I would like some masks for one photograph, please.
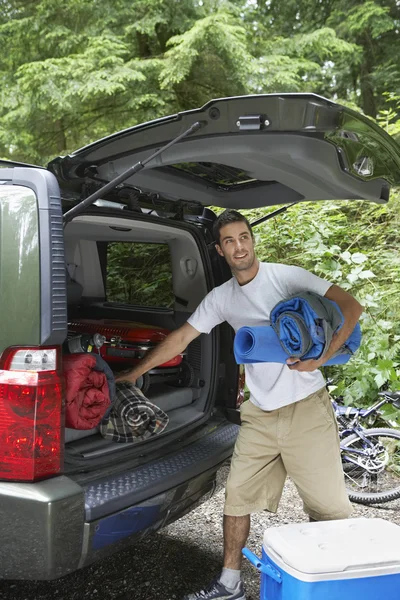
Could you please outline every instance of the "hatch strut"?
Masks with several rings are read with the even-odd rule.
[[[290,204],[280,208],[256,220],[251,223],[250,224],[251,229],[265,221],[270,219],[277,215],[287,211],[289,208],[297,204],[297,202],[294,202]],[[213,248],[217,242],[213,241],[206,246],[209,248]]]
[[[188,136],[200,129],[206,123],[204,122],[197,121],[188,129],[168,143],[163,147],[144,160],[137,163],[128,169],[92,194],[65,213],[63,217],[64,225],[70,221],[76,216],[101,197],[113,189],[131,176],[143,169],[146,164],[178,142]]]
[[[297,202],[294,202],[290,204],[280,208],[258,219],[250,224],[252,229],[256,226],[257,226],[265,221],[270,219],[277,215],[287,211],[289,208],[297,204]]]

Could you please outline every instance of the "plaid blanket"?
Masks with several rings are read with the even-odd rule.
[[[169,420],[169,416],[158,407],[150,402],[136,386],[127,382],[116,383],[116,396],[111,409],[103,419],[100,425],[100,431],[104,438],[116,442],[129,443],[143,441],[154,435],[161,433],[167,427]]]

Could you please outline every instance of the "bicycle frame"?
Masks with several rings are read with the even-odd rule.
[[[391,398],[387,399],[386,396],[383,400],[379,401],[374,405],[368,409],[364,409],[365,411],[362,416],[360,414],[360,418],[364,419],[366,418],[375,412],[377,412],[383,405],[389,403]]]
[[[350,500],[367,504],[376,504],[380,502],[386,502],[400,497],[400,488],[398,479],[393,479],[391,458],[394,451],[399,458],[400,442],[400,432],[390,428],[374,427],[371,431],[371,415],[378,415],[381,407],[386,404],[391,404],[400,410],[400,392],[380,392],[378,401],[366,410],[354,407],[344,407],[340,398],[332,402],[339,429],[339,437],[341,457],[347,490]],[[388,445],[384,437],[395,441],[395,446]],[[344,444],[345,438],[349,441]]]
[[[364,456],[365,454],[366,447],[374,448],[373,442],[364,435],[365,428],[359,423],[360,419],[366,419],[371,415],[377,412],[381,406],[390,402],[390,397],[389,399],[385,397],[368,409],[356,409],[358,411],[355,414],[351,415],[353,417],[351,425],[345,426],[339,433],[340,439],[343,439],[352,434],[356,434],[364,444],[364,448],[360,449],[354,448],[350,448],[341,444],[340,445],[340,449],[342,452],[343,459],[348,462],[358,465],[358,461],[350,456],[348,455]],[[340,415],[337,411],[339,405],[334,400],[332,403],[334,407],[336,416],[346,418],[346,415]],[[353,406],[348,408],[354,410]],[[361,410],[364,412],[361,414]]]

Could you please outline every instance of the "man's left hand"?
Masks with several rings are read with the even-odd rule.
[[[323,365],[319,360],[310,359],[302,361],[297,358],[291,358],[287,359],[286,363],[289,369],[304,372],[310,372],[316,370]]]

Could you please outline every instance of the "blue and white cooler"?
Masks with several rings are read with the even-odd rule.
[[[261,573],[261,585],[260,600],[400,600],[400,527],[385,520],[360,518],[356,519],[287,525],[268,529],[265,531],[261,560],[246,548],[242,552]]]

